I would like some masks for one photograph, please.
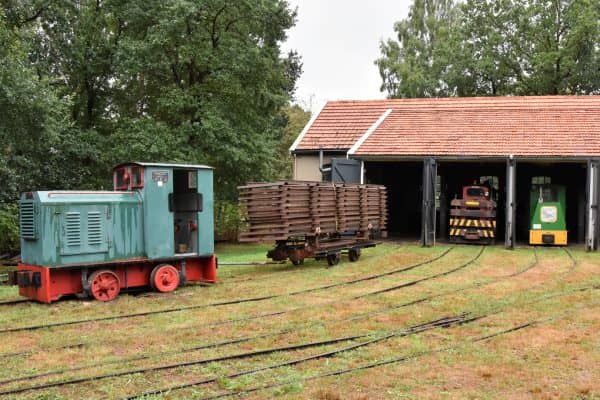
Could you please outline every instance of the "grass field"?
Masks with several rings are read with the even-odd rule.
[[[444,245],[424,249],[413,244],[388,243],[365,251],[359,261],[351,264],[345,256],[337,267],[327,268],[325,262],[308,261],[303,265],[220,265],[218,284],[189,286],[170,294],[122,295],[112,303],[76,300],[60,301],[51,305],[28,303],[0,306],[0,363],[0,398],[39,399],[88,398],[120,398],[180,386],[184,387],[142,397],[148,399],[221,398],[241,393],[249,399],[279,398],[302,399],[600,399],[600,255],[573,249],[523,247],[512,251],[499,247],[455,246]],[[217,249],[220,262],[263,261],[268,246],[222,246]],[[223,360],[209,359],[302,344],[307,346]],[[37,329],[5,332],[9,329],[85,319],[92,321]],[[0,302],[17,298],[16,288],[0,287]],[[157,310],[171,311],[118,319],[97,320],[106,317]],[[272,298],[217,306],[210,304],[233,299],[250,299],[267,295]],[[449,317],[446,327],[417,325]],[[355,283],[325,287],[348,280]],[[109,373],[115,376],[90,380]]]

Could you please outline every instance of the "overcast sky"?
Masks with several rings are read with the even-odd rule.
[[[406,17],[412,0],[287,0],[290,5],[298,8],[297,24],[288,33],[288,40],[283,46],[284,52],[295,48],[303,58],[303,73],[297,84],[296,99],[303,107],[318,111],[327,100],[352,99],[368,99],[385,98],[385,93],[380,92],[381,79],[374,61],[379,55],[379,40],[394,37],[393,24],[397,21]]]

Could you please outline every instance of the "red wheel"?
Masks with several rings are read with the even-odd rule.
[[[96,300],[103,301],[110,301],[115,299],[118,295],[120,291],[120,282],[116,274],[109,270],[100,270],[92,273],[88,280],[91,294]]]
[[[176,268],[171,265],[167,264],[160,264],[154,268],[151,274],[150,281],[152,288],[160,292],[169,292],[174,291],[178,287],[180,283],[180,279],[179,272]]]

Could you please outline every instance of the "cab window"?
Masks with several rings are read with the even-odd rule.
[[[485,197],[486,195],[485,191],[481,188],[468,188],[467,191],[467,196],[472,197]]]
[[[129,168],[124,167],[120,168],[115,171],[114,184],[115,190],[129,190],[130,176],[128,169]]]
[[[131,172],[131,184],[132,188],[143,188],[144,186],[144,172],[142,167],[132,167]]]

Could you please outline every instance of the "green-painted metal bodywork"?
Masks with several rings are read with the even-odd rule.
[[[31,192],[31,200],[27,194],[21,196],[21,204],[33,204],[33,224],[35,232],[35,239],[21,239],[21,258],[23,263],[34,265],[45,265],[52,266],[69,264],[103,262],[113,260],[144,256],[142,205],[142,197],[140,193],[134,192],[111,193],[107,192],[40,192]]]
[[[203,211],[198,215],[199,221],[198,235],[199,251],[199,255],[212,255],[214,252],[214,209],[213,186],[213,170],[198,170],[198,191],[203,195]]]
[[[195,244],[193,255],[210,256],[214,253],[213,172],[211,167],[162,164],[130,163],[121,165],[116,168],[143,167],[144,184],[141,188],[110,192],[78,191],[42,191],[26,193],[21,196],[21,257],[24,264],[52,266],[90,264],[137,258],[158,259],[177,257],[174,228],[174,214],[169,207],[169,194],[173,193],[174,170],[197,176],[197,189],[186,189],[192,191],[196,190],[202,197],[202,210],[196,213],[184,213],[185,217],[197,217],[197,230],[189,234],[198,236],[189,240]]]
[[[530,209],[531,221],[530,230],[557,230],[562,231],[566,230],[566,223],[565,219],[566,207],[566,188],[561,185],[544,184],[542,185],[533,185],[530,194]],[[556,220],[553,222],[542,221],[542,207],[556,208]]]
[[[147,257],[152,258],[159,258],[172,257],[175,253],[174,229],[174,216],[168,207],[168,195],[173,192],[174,170],[193,171],[197,174],[197,190],[202,196],[203,210],[197,214],[198,220],[197,240],[198,246],[198,255],[205,256],[214,254],[214,229],[213,170],[209,168],[190,170],[183,166],[178,168],[145,164],[144,178],[145,186],[142,191],[144,206],[144,218],[145,224],[144,228]]]

